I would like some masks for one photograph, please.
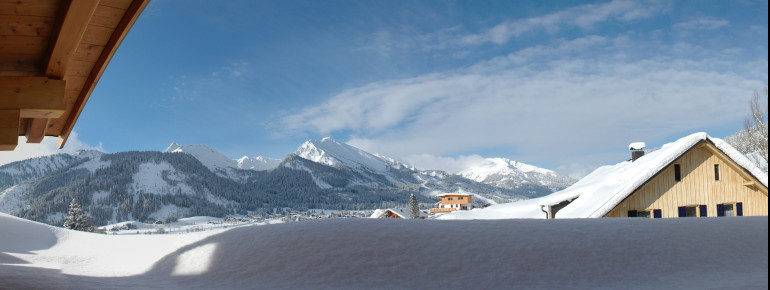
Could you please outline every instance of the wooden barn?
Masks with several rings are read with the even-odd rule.
[[[27,143],[40,143],[44,136],[57,136],[60,148],[64,146],[79,116],[106,67],[122,41],[147,4],[150,0],[0,0],[0,150],[13,150],[17,145],[19,136],[26,136]]]
[[[568,188],[540,199],[539,203],[543,215],[548,218],[640,217],[653,218],[743,216],[768,216],[767,173],[759,169],[744,156],[721,139],[713,138],[704,133],[696,133],[645,154],[639,147],[639,143],[632,144],[633,159],[614,165],[601,167]]]

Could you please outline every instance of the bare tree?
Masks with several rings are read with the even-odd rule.
[[[747,116],[744,122],[744,130],[748,133],[749,141],[751,145],[752,152],[748,152],[747,156],[756,164],[760,166],[764,171],[768,171],[767,163],[768,159],[768,126],[767,122],[768,110],[767,106],[768,94],[768,88],[767,85],[764,89],[764,95],[762,98],[759,92],[754,91],[752,100],[749,102],[751,111],[749,116]],[[763,100],[765,103],[763,107],[762,104]]]

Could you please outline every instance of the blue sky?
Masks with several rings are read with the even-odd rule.
[[[98,147],[108,152],[135,150],[162,150],[173,141],[183,144],[208,144],[231,158],[261,155],[281,159],[305,141],[329,136],[374,153],[380,153],[426,169],[458,170],[485,157],[505,157],[579,176],[600,165],[616,163],[628,157],[627,144],[640,140],[655,147],[701,130],[721,139],[741,129],[752,92],[768,85],[768,1],[230,1],[154,0],[146,8],[113,58],[75,126],[77,146]]]

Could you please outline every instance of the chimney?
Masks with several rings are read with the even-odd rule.
[[[632,152],[631,159],[632,162],[640,158],[645,154],[644,150],[646,146],[647,145],[643,142],[634,142],[629,145],[629,150],[633,151]]]

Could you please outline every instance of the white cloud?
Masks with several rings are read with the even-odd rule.
[[[451,171],[458,166],[459,161],[436,156],[454,156],[486,150],[504,148],[518,156],[502,156],[530,163],[572,164],[592,162],[577,157],[623,148],[633,141],[669,142],[671,137],[741,119],[746,112],[745,101],[754,89],[763,87],[767,80],[753,75],[736,73],[736,67],[746,72],[767,70],[767,60],[739,63],[699,47],[682,48],[683,42],[670,46],[661,45],[659,56],[645,59],[627,58],[628,46],[635,44],[623,36],[611,40],[597,35],[571,40],[557,40],[553,46],[535,46],[479,63],[468,68],[424,75],[406,79],[375,82],[361,87],[346,90],[318,105],[307,107],[280,120],[288,134],[311,132],[326,135],[336,132],[352,134],[349,143],[360,148],[410,162],[420,168],[420,163],[445,165],[433,168]],[[626,156],[602,156],[592,164],[604,164],[619,161]],[[698,56],[691,59],[679,55],[687,52]]]
[[[504,21],[490,28],[483,29],[479,32],[469,32],[463,26],[458,25],[428,33],[419,33],[414,29],[399,27],[397,31],[382,30],[372,34],[367,38],[363,40],[359,49],[373,51],[383,55],[392,55],[397,56],[419,52],[449,51],[448,57],[460,59],[472,53],[464,49],[489,43],[498,44],[504,44],[518,37],[540,33],[555,34],[564,30],[576,27],[588,31],[607,21],[626,22],[653,17],[667,9],[668,4],[655,1],[614,0],[606,3],[582,5],[543,15],[520,19]]]
[[[462,170],[479,165],[486,159],[478,154],[466,155],[462,155],[454,157],[441,156],[437,156],[430,154],[414,154],[404,158],[404,161],[408,164],[422,170],[443,170],[450,173],[455,174]],[[355,146],[357,140],[352,140],[350,143]]]
[[[714,30],[720,28],[729,26],[729,22],[723,19],[707,18],[702,17],[700,18],[684,22],[674,24],[674,29],[679,30],[691,31],[692,30]]]
[[[583,5],[544,15],[534,17],[503,22],[481,33],[465,35],[460,38],[461,43],[469,45],[478,45],[486,43],[504,44],[512,38],[519,37],[528,33],[544,32],[552,34],[571,27],[578,27],[585,30],[590,30],[597,24],[610,20],[627,21],[650,17],[665,8],[655,3],[647,3],[635,1],[615,0],[608,3]]]
[[[81,150],[91,150],[104,151],[100,142],[97,146],[91,146],[79,140],[77,132],[72,131],[63,149],[58,149],[58,141],[56,137],[45,137],[41,143],[37,144],[26,143],[26,138],[22,136],[19,136],[18,145],[14,151],[0,151],[0,165],[3,165],[17,161],[38,157],[64,153],[74,153]]]

